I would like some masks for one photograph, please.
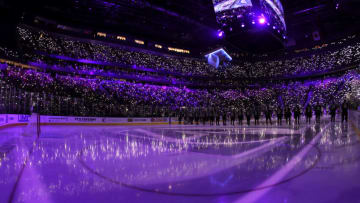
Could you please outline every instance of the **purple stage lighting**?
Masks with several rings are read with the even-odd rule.
[[[264,17],[260,17],[259,20],[260,25],[261,24],[265,24],[266,23],[266,19]]]
[[[218,37],[222,38],[224,36],[224,32],[223,31],[219,31],[218,33]]]

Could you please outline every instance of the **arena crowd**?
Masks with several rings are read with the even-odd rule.
[[[230,120],[233,125],[237,119],[240,125],[243,120],[255,119],[256,125],[262,117],[266,118],[266,123],[272,124],[272,117],[277,117],[280,125],[283,116],[288,124],[293,117],[296,124],[302,115],[311,118],[313,114],[317,117],[326,114],[345,114],[348,109],[358,104],[360,40],[355,37],[351,37],[332,44],[324,50],[318,50],[291,56],[284,56],[277,59],[261,56],[252,57],[248,60],[236,61],[226,67],[214,68],[201,59],[166,55],[144,50],[133,50],[127,47],[102,42],[63,36],[33,29],[26,26],[18,26],[21,50],[12,50],[0,46],[0,56],[6,59],[0,66],[1,84],[0,94],[2,98],[0,105],[0,113],[28,114],[34,112],[48,115],[132,117],[148,117],[175,116],[187,123],[209,122],[211,124],[219,124],[220,119]],[[320,78],[301,80],[277,80],[278,77],[287,77],[311,74],[324,72]],[[274,82],[259,86],[236,78],[251,78],[255,81],[264,77],[273,78]],[[217,85],[225,81],[233,86]],[[325,74],[335,70],[340,70],[335,74]],[[201,88],[195,85],[202,83]],[[16,60],[10,63],[8,59]],[[26,68],[20,64],[27,64]],[[211,78],[218,78],[220,82]],[[347,121],[346,116],[341,119]]]

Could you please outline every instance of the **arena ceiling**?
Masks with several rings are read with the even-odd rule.
[[[21,17],[29,18],[37,16],[45,17],[56,21],[60,23],[74,25],[78,27],[90,28],[117,33],[127,33],[134,36],[188,48],[194,49],[206,47],[215,47],[224,43],[216,38],[217,28],[215,20],[215,14],[213,9],[212,0],[184,0],[180,1],[170,0],[63,0],[59,1],[37,0],[23,2],[19,0],[0,0],[0,6],[13,9],[20,10],[25,14]],[[359,18],[355,18],[355,14],[350,12],[348,8],[345,10],[335,8],[337,3],[342,3],[357,0],[282,0],[285,12],[285,18],[288,26],[289,38],[300,44],[304,45],[306,41],[312,42],[312,32],[319,32],[321,36],[321,40],[326,40],[330,38],[345,36],[348,32],[357,32],[360,26],[352,26],[359,22]],[[258,50],[254,46],[253,50]],[[241,39],[243,42],[247,39]],[[224,42],[230,44],[233,42]]]

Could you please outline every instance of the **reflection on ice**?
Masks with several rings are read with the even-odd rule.
[[[100,194],[120,190],[124,187],[128,189],[129,198],[135,197],[137,193],[156,193],[209,196],[238,194],[251,191],[263,183],[271,185],[279,183],[284,180],[295,181],[300,177],[310,180],[318,175],[315,171],[348,170],[358,170],[359,140],[354,132],[339,124],[329,124],[329,126],[304,126],[300,129],[274,128],[232,128],[198,127],[185,128],[173,127],[148,127],[144,128],[106,127],[102,128],[84,127],[60,127],[55,129],[51,127],[44,127],[40,138],[23,137],[18,129],[7,130],[6,138],[0,140],[0,188],[11,187],[15,184],[18,174],[24,165],[25,159],[29,159],[24,171],[25,176],[21,179],[16,198],[24,200],[33,199],[46,202],[50,202],[58,198],[79,200],[73,195]],[[292,164],[291,168],[272,182],[268,179],[283,170],[288,164]],[[320,132],[318,144],[311,143]],[[299,156],[306,148],[307,152]],[[33,153],[28,153],[31,148]],[[299,187],[304,183],[299,182]]]

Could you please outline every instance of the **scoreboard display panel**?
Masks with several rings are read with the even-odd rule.
[[[280,1],[278,0],[260,0],[262,1],[261,6],[262,4],[262,9],[270,15],[274,15],[274,17],[280,21],[281,21],[282,25],[283,28],[286,29],[286,25],[284,16],[284,12],[283,7]]]
[[[286,40],[286,25],[283,6],[280,0],[212,0],[216,16],[216,20],[219,26],[220,37],[222,37],[224,32],[226,34],[230,32],[235,33],[240,33],[248,31],[253,31],[255,30],[260,31],[267,30],[279,37]]]
[[[215,13],[217,13],[221,12],[238,8],[245,7],[251,7],[252,5],[252,4],[251,0],[213,0]]]

